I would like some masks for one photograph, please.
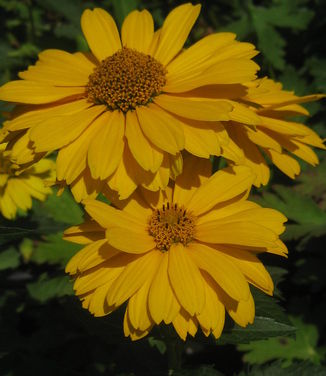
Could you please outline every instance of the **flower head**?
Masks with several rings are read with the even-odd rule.
[[[233,33],[217,33],[205,37],[187,49],[182,48],[200,12],[200,6],[187,3],[172,10],[159,30],[155,31],[152,17],[148,11],[133,11],[124,20],[120,36],[113,18],[103,9],[86,10],[81,17],[81,26],[91,52],[73,54],[59,50],[47,50],[40,53],[37,63],[18,75],[22,80],[9,82],[0,88],[0,99],[17,103],[12,119],[6,122],[2,139],[7,142],[13,133],[16,141],[11,143],[11,149],[20,149],[16,144],[22,139],[32,153],[26,154],[14,153],[22,164],[31,162],[43,153],[59,149],[56,163],[58,180],[71,186],[75,198],[79,201],[88,196],[95,195],[106,186],[118,191],[121,199],[127,198],[139,185],[153,191],[166,188],[170,177],[174,177],[182,171],[182,160],[180,152],[184,149],[193,154],[205,158],[220,154],[221,145],[226,143],[227,134],[220,122],[235,118],[255,124],[258,118],[252,115],[249,119],[229,101],[246,88],[241,84],[255,80],[258,67],[251,59],[257,54],[252,44],[237,42]],[[199,87],[208,88],[215,95],[211,98],[202,97]]]
[[[278,237],[284,230],[283,222],[287,219],[276,210],[263,208],[245,199],[255,178],[249,168],[242,166],[222,170],[210,176],[211,163],[203,159],[194,160],[190,157],[185,160],[184,171],[166,191],[152,192],[138,188],[130,198],[123,201],[113,200],[115,207],[89,198],[84,203],[90,219],[81,225],[70,228],[65,233],[66,240],[84,244],[84,248],[72,258],[65,270],[75,278],[74,289],[83,302],[83,306],[96,316],[105,316],[127,301],[124,322],[124,333],[134,339],[138,339],[146,335],[154,325],[172,323],[179,336],[185,340],[188,333],[194,336],[199,325],[206,336],[213,334],[216,338],[220,337],[224,324],[225,310],[241,327],[253,322],[255,312],[253,299],[249,287],[249,283],[271,295],[273,291],[273,282],[257,255],[263,251],[285,256],[288,250]]]
[[[35,198],[43,202],[52,191],[51,188],[44,186],[44,180],[55,181],[55,166],[54,162],[48,159],[44,159],[34,164],[30,167],[22,170],[10,162],[10,157],[7,152],[4,152],[5,144],[1,144],[0,147],[0,212],[6,219],[13,219],[16,217],[17,209],[21,209],[22,211],[26,211],[32,207],[32,198]]]
[[[248,110],[253,111],[259,118],[259,122],[253,127],[235,120],[223,123],[229,137],[229,143],[222,147],[222,155],[229,159],[234,163],[246,165],[252,168],[256,175],[254,184],[258,186],[267,184],[270,176],[269,168],[261,151],[270,159],[272,163],[293,180],[300,172],[300,164],[291,154],[314,166],[318,164],[318,158],[312,147],[326,149],[324,142],[312,129],[288,118],[295,116],[309,115],[308,111],[299,104],[317,100],[325,96],[316,94],[299,97],[292,92],[282,90],[282,85],[270,79],[264,78],[251,83],[247,93],[242,99],[247,105]]]

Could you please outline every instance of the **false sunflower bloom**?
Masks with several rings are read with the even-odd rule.
[[[10,139],[20,140],[38,155],[59,149],[56,163],[58,180],[69,185],[78,201],[106,186],[118,191],[122,199],[128,197],[140,184],[153,191],[167,187],[170,176],[175,177],[182,169],[182,159],[180,151],[184,149],[195,155],[208,158],[212,155],[220,155],[220,145],[226,142],[227,135],[220,122],[235,118],[241,121],[255,123],[256,117],[247,118],[247,108],[233,104],[230,98],[236,96],[243,83],[255,80],[258,67],[251,59],[257,54],[253,45],[236,41],[233,33],[217,33],[205,37],[187,49],[182,49],[200,12],[200,6],[187,3],[176,8],[170,12],[159,30],[155,31],[152,17],[148,11],[133,11],[124,20],[120,36],[113,18],[104,9],[85,10],[81,19],[81,28],[92,53],[70,53],[54,49],[41,52],[37,63],[19,74],[20,80],[9,82],[0,88],[0,100],[18,103],[12,119],[4,124],[7,135],[2,141]],[[203,98],[197,87],[205,87],[214,92],[214,98]],[[30,163],[33,158],[30,154],[29,159],[17,156],[21,163]]]
[[[265,159],[264,155],[277,167],[288,176],[293,179],[300,173],[300,166],[298,162],[293,156],[297,157],[314,166],[318,164],[318,158],[312,147],[326,149],[324,142],[313,130],[303,124],[290,120],[294,116],[306,116],[310,114],[300,103],[315,101],[325,96],[316,94],[299,97],[289,91],[282,90],[282,85],[270,79],[264,78],[251,83],[246,94],[241,100],[248,105],[248,109],[256,113],[261,121],[253,127],[234,121],[223,123],[229,137],[228,145],[222,147],[222,155],[236,163],[246,165],[252,168],[256,175],[254,184],[258,186],[267,184],[270,177],[270,171]]]
[[[64,239],[86,245],[83,249],[72,258],[65,270],[75,278],[74,289],[82,301],[82,305],[95,316],[106,316],[127,301],[123,327],[125,335],[135,340],[147,335],[153,326],[161,323],[172,324],[181,338],[185,339],[188,333],[194,337],[199,325],[206,336],[212,334],[217,339],[221,334],[224,324],[226,310],[233,320],[243,327],[254,320],[255,308],[249,285],[254,285],[269,295],[273,294],[273,281],[256,254],[267,252],[285,256],[288,250],[278,237],[284,230],[283,222],[287,219],[276,210],[263,208],[245,199],[255,176],[247,166],[230,167],[210,176],[211,163],[203,159],[194,160],[186,161],[183,172],[166,191],[154,192],[138,188],[129,199],[115,202],[115,207],[93,199],[84,200],[85,208],[90,217],[85,223],[66,230]]]
[[[29,168],[22,170],[17,169],[17,167],[10,162],[10,157],[8,156],[8,152],[4,152],[5,144],[1,144],[0,147],[0,212],[6,219],[15,219],[18,208],[25,212],[32,207],[32,198],[35,198],[43,202],[52,191],[51,188],[44,185],[44,180],[55,181],[55,166],[54,162],[48,159],[44,159],[34,164]]]

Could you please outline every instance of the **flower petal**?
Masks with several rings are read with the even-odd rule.
[[[112,112],[107,111],[95,120],[92,126],[100,127],[101,131],[96,134],[91,141],[89,146],[87,162],[90,169],[91,174],[94,179],[101,179],[103,180],[112,174],[117,168],[121,160],[124,147],[124,139],[123,141],[125,126],[125,117],[121,112],[117,111]]]
[[[159,261],[161,260],[161,255],[160,251],[152,251],[142,256],[138,257],[127,265],[124,270],[114,282],[111,287],[108,293],[108,299],[107,301],[109,306],[118,306],[120,305],[129,298],[150,279],[151,279],[156,272],[159,265]]]
[[[249,191],[254,180],[254,176],[250,168],[242,166],[236,166],[232,168],[228,168],[219,171],[213,175],[200,187],[196,191],[188,203],[187,209],[194,212],[195,215],[203,214],[212,208],[217,204],[235,197],[242,193]]]
[[[84,95],[85,88],[81,86],[75,87],[52,86],[48,84],[41,82],[20,80],[16,80],[7,83],[0,88],[0,99],[4,101],[32,104],[43,104],[58,101],[65,98]]]
[[[172,287],[181,306],[192,316],[195,314],[200,313],[205,303],[205,292],[203,284],[203,279],[197,267],[189,256],[186,248],[180,243],[172,245],[169,251],[169,259],[168,272]]]
[[[178,313],[180,309],[180,305],[177,300],[172,289],[171,284],[169,280],[168,273],[168,266],[169,254],[170,253],[166,252],[162,254],[162,258],[160,264],[154,277],[149,291],[148,300],[148,305],[151,317],[152,317],[156,324],[159,324],[162,320],[167,324],[171,323]]]
[[[140,125],[147,138],[155,145],[159,148],[171,154],[175,154],[184,148],[184,137],[182,124],[174,117],[170,115],[159,107],[154,104],[151,104],[147,107],[143,106],[136,109]]]
[[[208,273],[224,291],[234,299],[238,301],[242,300],[246,301],[248,299],[250,292],[248,284],[244,276],[234,263],[230,262],[228,258],[216,250],[199,243],[189,243],[187,248],[190,255],[198,267]]]
[[[233,107],[229,102],[217,99],[197,98],[186,97],[176,96],[161,94],[155,98],[155,103],[166,110],[180,116],[187,118],[206,121],[226,121],[230,119],[229,114],[232,111]]]
[[[199,15],[201,7],[200,5],[193,6],[191,3],[186,3],[173,9],[168,15],[163,24],[160,34],[159,44],[155,53],[154,57],[164,65],[168,64],[182,48],[188,37],[190,31]]]
[[[123,23],[121,33],[122,43],[124,47],[132,48],[144,53],[148,53],[149,48],[151,44],[154,34],[154,24],[153,19],[151,15],[147,10],[139,11],[135,10],[128,14]]]
[[[101,61],[118,51],[121,47],[121,43],[119,33],[114,20],[105,10],[96,7],[93,11],[88,9],[83,12],[81,19],[81,25],[84,35],[91,50],[97,59]]]
[[[127,138],[129,147],[134,157],[143,169],[147,171],[149,170],[155,173],[161,165],[163,160],[163,153],[153,146],[144,135],[140,127],[138,119],[136,113],[129,111],[126,116],[126,138]]]
[[[52,117],[43,121],[31,129],[30,138],[34,143],[35,149],[36,152],[51,151],[58,149],[75,140],[93,121],[97,117],[105,110],[105,106],[101,105],[98,105],[68,116]]]

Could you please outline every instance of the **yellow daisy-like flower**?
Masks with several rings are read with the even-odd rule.
[[[54,162],[48,159],[44,159],[36,163],[31,167],[23,170],[18,170],[11,162],[7,152],[4,152],[5,144],[1,144],[0,147],[0,212],[6,219],[15,219],[18,208],[24,211],[26,211],[32,207],[32,198],[35,198],[43,202],[49,194],[51,194],[52,190],[44,185],[44,180],[55,181],[55,166]]]
[[[146,336],[153,326],[161,323],[172,324],[181,338],[185,339],[188,333],[194,336],[199,325],[205,335],[213,334],[216,338],[220,337],[224,324],[225,310],[241,327],[253,322],[255,313],[254,302],[249,287],[249,282],[269,295],[273,294],[273,281],[256,254],[263,252],[286,256],[288,250],[278,237],[284,230],[283,222],[287,219],[276,210],[263,208],[246,199],[254,178],[250,168],[243,166],[230,167],[210,176],[211,166],[208,160],[190,158],[185,164],[183,173],[177,177],[175,183],[163,192],[152,192],[138,188],[127,201],[114,200],[115,207],[90,199],[85,200],[85,208],[90,217],[85,223],[68,229],[65,233],[65,239],[76,243],[85,244],[84,248],[72,258],[65,270],[75,278],[74,289],[86,308],[95,316],[105,316],[127,301],[124,322],[124,334],[134,340]]]
[[[302,124],[289,120],[292,116],[309,115],[308,111],[298,104],[317,100],[326,96],[317,94],[298,97],[293,92],[282,90],[282,85],[270,79],[265,78],[251,84],[246,95],[242,99],[243,103],[247,103],[249,109],[255,112],[259,117],[260,121],[254,128],[240,122],[231,121],[223,124],[229,136],[229,143],[222,147],[222,155],[236,163],[250,166],[256,174],[254,185],[258,186],[267,184],[270,177],[270,170],[261,151],[284,173],[292,179],[300,173],[300,165],[290,154],[292,154],[314,166],[318,164],[318,158],[311,146],[326,149],[324,142],[313,130]]]
[[[179,151],[185,149],[195,155],[207,158],[211,155],[219,155],[221,145],[227,141],[227,134],[220,122],[235,119],[253,124],[257,123],[257,116],[250,116],[245,106],[238,106],[230,100],[246,89],[241,84],[255,79],[258,66],[250,59],[257,54],[253,45],[236,41],[233,33],[216,33],[203,38],[188,49],[182,48],[200,12],[200,6],[187,3],[172,10],[159,30],[155,31],[152,17],[148,11],[133,11],[124,20],[120,36],[112,16],[102,9],[86,10],[81,17],[81,27],[91,51],[89,54],[77,53],[73,54],[59,50],[47,50],[39,54],[38,63],[18,75],[22,80],[9,82],[0,88],[0,99],[18,104],[13,119],[5,123],[4,141],[14,138],[17,142],[26,146],[34,153],[44,153],[59,149],[57,161],[57,179],[71,186],[77,201],[103,189],[106,185],[119,192],[121,199],[128,197],[139,184],[154,191],[167,186],[170,177],[174,177],[182,171],[182,159]],[[34,156],[20,154],[15,142],[10,142],[16,163],[30,163]],[[214,92],[214,98],[204,98],[197,87],[205,87]]]

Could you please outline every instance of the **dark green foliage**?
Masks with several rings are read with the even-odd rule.
[[[256,306],[256,318],[254,324],[242,329],[228,318],[223,336],[217,341],[199,334],[187,342],[183,355],[183,364],[177,366],[170,354],[181,344],[162,327],[155,328],[149,337],[133,344],[122,336],[123,308],[106,318],[94,318],[81,308],[80,302],[73,296],[72,283],[64,273],[64,266],[80,246],[62,241],[62,232],[68,227],[83,221],[83,211],[66,190],[60,198],[53,194],[45,203],[34,202],[33,210],[11,222],[0,217],[0,374],[7,376],[43,375],[56,376],[142,375],[215,376],[225,375],[254,376],[325,376],[326,290],[326,152],[317,151],[321,164],[314,168],[302,163],[302,173],[295,183],[273,169],[270,186],[254,191],[256,201],[263,205],[281,210],[289,219],[284,237],[289,249],[289,260],[281,259],[273,255],[264,256],[263,260],[272,275],[276,287],[274,299],[253,289]],[[326,62],[324,32],[326,25],[326,9],[324,0],[264,0],[259,1],[221,0],[204,2],[200,19],[190,38],[192,42],[213,31],[231,31],[237,33],[240,40],[254,43],[261,52],[255,60],[262,66],[260,76],[268,75],[282,82],[287,90],[294,90],[300,95],[326,91]],[[120,25],[130,10],[147,8],[152,12],[157,27],[161,25],[168,12],[182,0],[87,0],[0,0],[0,83],[17,78],[17,73],[35,61],[39,52],[48,48],[60,48],[71,52],[88,50],[80,28],[80,16],[85,8],[100,6],[110,11]],[[326,101],[306,105],[313,116],[304,121],[322,136],[326,138]],[[8,104],[0,103],[1,121],[11,108]]]

